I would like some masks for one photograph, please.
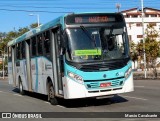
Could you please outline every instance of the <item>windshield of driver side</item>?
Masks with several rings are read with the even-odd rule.
[[[102,60],[119,59],[123,58],[128,55],[126,54],[128,53],[125,46],[127,45],[126,42],[126,34],[123,30],[125,29],[123,28],[112,28],[114,29],[98,27],[94,28],[86,28],[82,26],[83,27],[78,28],[68,29],[66,30],[68,37],[68,45],[69,53],[71,61],[78,62],[82,62]]]

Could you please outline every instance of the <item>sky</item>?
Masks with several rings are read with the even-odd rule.
[[[120,11],[130,9],[135,7],[141,9],[141,0],[0,0],[0,32],[4,32],[15,31],[19,29],[20,28],[26,27],[32,24],[37,22],[37,16],[29,16],[29,14],[38,14],[40,19],[40,23],[43,24],[52,20],[64,14],[76,12],[117,12],[116,3],[120,4]],[[144,4],[144,7],[149,7],[157,9],[160,9],[160,0],[143,0]]]

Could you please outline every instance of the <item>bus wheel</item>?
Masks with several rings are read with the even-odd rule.
[[[54,90],[53,85],[54,84],[50,83],[48,85],[48,99],[52,105],[57,105],[58,103],[58,101],[54,94]]]
[[[19,83],[19,91],[21,95],[24,95],[25,93],[23,89],[23,86],[21,80]]]

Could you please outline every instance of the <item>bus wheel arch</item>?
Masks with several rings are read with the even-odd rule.
[[[19,89],[19,93],[22,95],[26,94],[25,93],[23,86],[23,85],[20,75],[18,78]]]
[[[47,80],[47,89],[48,101],[53,105],[57,105],[58,103],[58,101],[56,97],[55,96],[54,86],[50,77],[48,77]]]

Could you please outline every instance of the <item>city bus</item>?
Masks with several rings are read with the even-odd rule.
[[[122,93],[130,92],[134,90],[132,70],[132,64],[129,52],[129,42],[127,32],[126,24],[123,15],[119,13],[72,13],[57,18],[43,25],[28,32],[13,40],[8,43],[8,74],[9,84],[11,84],[18,89],[22,95],[26,91],[33,92],[43,94],[48,96],[48,100],[54,105],[58,104],[58,98],[70,99],[87,98],[95,98],[97,99],[106,98]]]

